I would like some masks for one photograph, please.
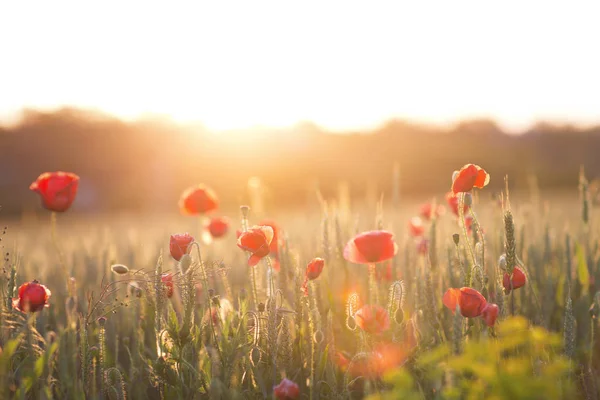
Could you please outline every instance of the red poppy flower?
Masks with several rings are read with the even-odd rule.
[[[229,226],[229,219],[225,217],[215,217],[210,220],[207,226],[208,231],[213,238],[218,238],[224,236],[228,232]]]
[[[175,234],[170,236],[170,242],[169,246],[171,255],[175,260],[180,261],[183,255],[187,254],[189,246],[193,243],[195,239],[188,233],[181,234]]]
[[[214,191],[203,184],[197,186],[191,187],[185,190],[180,197],[179,204],[180,211],[185,215],[200,215],[208,213],[217,209],[218,207],[218,200]]]
[[[512,289],[517,289],[524,286],[527,280],[525,273],[520,268],[515,266],[512,273],[512,278],[507,271],[505,272],[503,278],[503,285],[505,294],[509,294],[511,289],[511,280],[512,282]]]
[[[30,185],[29,189],[38,193],[41,197],[43,206],[50,211],[59,212],[64,212],[71,206],[76,196],[78,188],[79,178],[76,174],[59,171],[57,172],[47,172],[40,175],[35,182]]]
[[[385,309],[378,305],[365,305],[357,311],[354,316],[357,325],[364,331],[371,334],[379,334],[390,328],[390,322],[389,315]]]
[[[410,234],[415,237],[419,237],[423,235],[425,231],[425,227],[424,227],[422,219],[419,217],[414,217],[409,220],[409,224],[408,225]]]
[[[484,320],[486,324],[488,327],[492,327],[494,325],[499,313],[499,308],[496,304],[490,303],[488,303],[482,312],[481,316]]]
[[[460,308],[461,315],[470,318],[480,316],[487,304],[486,300],[482,294],[476,290],[468,287],[464,287],[459,289],[452,288],[447,290],[443,297],[443,304],[454,313],[457,303]]]
[[[323,270],[325,264],[325,260],[321,258],[314,258],[307,266],[305,275],[307,279],[312,280],[313,280],[319,277]]]
[[[428,221],[432,219],[433,217],[437,218],[441,216],[445,213],[445,209],[442,205],[438,205],[434,208],[432,203],[426,203],[421,206],[420,213],[420,215],[424,220]]]
[[[479,166],[472,164],[468,164],[463,166],[460,171],[455,171],[454,175],[453,175],[452,192],[456,194],[458,193],[471,191],[474,187],[481,188],[485,187],[489,183],[490,177],[488,173]]]
[[[398,250],[398,245],[394,242],[392,233],[385,231],[368,231],[358,235],[349,241],[344,248],[343,256],[348,261],[359,264],[369,264],[382,262],[394,257]]]
[[[273,239],[274,232],[270,226],[252,226],[247,232],[243,232],[238,239],[237,243],[238,247],[251,253],[251,255],[248,260],[248,266],[255,266],[263,258],[269,255],[270,251],[270,245]]]
[[[305,278],[302,287],[303,293],[304,291],[305,296],[308,296],[308,281],[317,279],[321,274],[325,264],[325,260],[321,258],[314,258],[307,266],[305,274]]]
[[[270,245],[270,255],[272,258],[272,265],[275,270],[280,271],[279,250],[284,244],[281,236],[281,230],[278,225],[274,222],[270,220],[263,220],[259,222],[259,226],[270,226],[273,230],[273,239]]]
[[[161,281],[164,285],[166,289],[166,294],[169,299],[173,296],[174,290],[173,275],[170,273],[163,273],[161,276]]]
[[[298,385],[294,382],[286,378],[284,378],[279,384],[273,388],[273,394],[276,399],[281,400],[290,400],[297,399],[300,394],[300,390]]]
[[[429,240],[424,238],[419,238],[421,239],[417,241],[416,247],[418,254],[425,256],[428,254],[429,246]]]
[[[459,199],[457,195],[456,195],[451,191],[446,194],[446,200],[452,212],[457,216],[459,215],[458,209],[459,205]],[[468,206],[466,204],[463,208],[463,213],[467,214],[468,210]]]
[[[35,312],[39,311],[45,307],[49,307],[48,301],[51,295],[51,293],[49,289],[43,285],[39,284],[38,280],[34,280],[20,286],[18,290],[18,297],[13,299],[12,303],[14,308],[22,312]]]
[[[336,353],[335,362],[342,370],[347,371],[353,377],[361,376],[370,379],[379,378],[389,371],[398,368],[406,361],[408,352],[404,344],[390,343],[385,342],[376,345],[371,352],[361,354],[352,361],[350,357],[341,352]]]

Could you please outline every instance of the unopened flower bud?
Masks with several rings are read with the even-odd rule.
[[[246,205],[242,205],[240,208],[242,215],[245,218],[247,218],[249,213],[250,207]]]
[[[258,311],[260,312],[264,312],[265,310],[265,303],[261,302],[258,305]]]
[[[460,235],[458,233],[454,233],[452,237],[455,244],[456,245],[458,245],[460,241]]]
[[[98,318],[98,322],[101,327],[105,326],[105,324],[107,320],[107,318],[103,316],[103,317]]]
[[[122,264],[113,264],[111,267],[112,272],[118,275],[124,275],[128,273],[129,272],[129,268],[126,266]]]
[[[471,206],[473,201],[473,197],[471,193],[464,193],[464,202],[465,206],[469,207]]]
[[[505,271],[507,267],[506,255],[504,254],[502,254],[499,258],[498,262],[498,266],[500,269]]]

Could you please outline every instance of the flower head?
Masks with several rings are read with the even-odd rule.
[[[40,175],[35,182],[30,185],[29,189],[38,193],[41,197],[43,206],[50,211],[59,212],[64,212],[71,206],[76,196],[78,188],[79,178],[76,174],[59,171],[57,172],[47,172]]]
[[[380,334],[390,328],[390,319],[386,310],[382,307],[378,305],[371,305],[367,304],[362,307],[355,313],[354,318],[358,326],[364,331],[371,334]]]
[[[482,312],[481,316],[484,320],[487,326],[490,327],[494,326],[494,325],[499,313],[499,308],[496,304],[490,303],[488,303]]]
[[[351,262],[359,264],[369,264],[382,262],[394,257],[398,250],[398,245],[394,242],[392,233],[385,231],[367,231],[356,236],[347,243],[344,249],[343,254],[344,258]]]
[[[511,275],[507,272],[504,273],[503,280],[503,285],[505,294],[509,294],[511,290],[511,281],[512,283],[512,289],[517,289],[524,286],[526,284],[527,280],[525,273],[520,268],[515,266]]]
[[[238,239],[237,243],[238,247],[251,253],[251,255],[248,260],[248,266],[255,266],[263,258],[269,255],[270,251],[270,245],[273,239],[274,234],[273,229],[269,226],[253,226],[245,232],[242,232]]]
[[[453,175],[452,192],[455,194],[463,192],[470,192],[474,187],[481,188],[485,187],[489,183],[490,177],[488,173],[485,170],[478,166],[473,164],[468,164],[463,166],[460,171],[455,171]]]
[[[180,261],[184,254],[187,254],[189,246],[196,240],[188,233],[183,233],[181,234],[174,234],[170,236],[170,240],[169,247],[171,256],[176,260]]]
[[[441,216],[445,213],[445,209],[442,205],[438,205],[434,207],[433,203],[429,202],[422,205],[420,211],[420,215],[424,220],[428,221],[434,218],[434,217],[437,218]]]
[[[271,227],[273,230],[273,238],[270,244],[270,257],[272,257],[272,265],[275,270],[280,271],[279,250],[284,244],[282,237],[282,233],[280,228],[274,221],[268,220],[261,220],[258,225]]]
[[[414,237],[418,237],[422,236],[425,232],[425,227],[421,218],[419,217],[414,217],[409,220],[408,228],[409,226],[409,233]]]
[[[300,394],[300,390],[298,385],[294,382],[286,378],[285,377],[278,385],[273,388],[273,394],[276,399],[281,400],[290,400],[297,399]]]
[[[161,276],[161,282],[164,284],[167,297],[170,298],[173,296],[174,291],[173,274],[171,273],[163,273]]]
[[[325,265],[325,260],[321,258],[314,258],[307,266],[305,273],[305,277],[304,282],[302,286],[302,289],[305,295],[308,296],[308,280],[314,280],[318,278],[322,272]]]
[[[481,315],[487,304],[486,300],[482,294],[476,290],[468,287],[464,287],[459,289],[452,288],[447,290],[443,297],[443,304],[453,312],[454,314],[457,304],[460,308],[461,315],[468,318],[473,318]]]
[[[51,293],[49,289],[43,285],[39,284],[38,280],[34,280],[20,286],[18,290],[18,297],[13,299],[13,307],[22,312],[36,312],[45,307],[49,307],[48,301],[51,295]]]
[[[218,208],[218,200],[214,191],[208,187],[202,184],[186,189],[181,196],[179,202],[180,211],[185,215],[202,215],[213,211]]]
[[[451,211],[457,216],[459,215],[459,200],[458,196],[451,191],[446,194],[446,200]],[[463,213],[467,214],[468,210],[468,206],[465,204],[463,208]]]
[[[228,231],[230,223],[228,218],[224,217],[213,217],[207,225],[207,229],[210,234],[213,238],[219,238],[225,235]]]

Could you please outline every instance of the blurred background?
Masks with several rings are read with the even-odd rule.
[[[77,173],[82,179],[74,212],[112,212],[176,211],[178,195],[187,187],[202,182],[214,187],[225,207],[246,203],[254,190],[260,190],[270,208],[301,208],[314,199],[316,188],[325,196],[336,196],[342,189],[352,198],[408,196],[416,197],[441,196],[449,189],[452,171],[467,163],[478,163],[492,175],[491,192],[501,189],[507,174],[514,189],[526,189],[534,178],[544,190],[575,191],[580,165],[592,180],[600,171],[600,115],[598,105],[600,57],[596,51],[598,5],[501,2],[495,5],[469,1],[446,4],[423,2],[371,2],[361,5],[335,1],[284,3],[272,1],[150,4],[146,2],[104,2],[93,5],[60,0],[31,7],[16,2],[0,4],[0,49],[0,203],[4,212],[16,215],[39,208],[39,198],[27,188],[41,172],[63,170]]]

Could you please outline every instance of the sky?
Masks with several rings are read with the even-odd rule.
[[[192,2],[108,1],[0,1],[0,121],[11,121],[24,108],[55,109],[66,105],[98,110],[131,120],[147,114],[163,114],[181,122],[200,122],[214,130],[245,128],[258,125],[278,127],[309,120],[332,130],[358,129],[376,126],[393,117],[428,123],[443,124],[471,118],[492,118],[508,129],[521,129],[541,120],[585,125],[600,122],[600,54],[598,50],[600,3],[571,1],[388,1],[196,1]]]

